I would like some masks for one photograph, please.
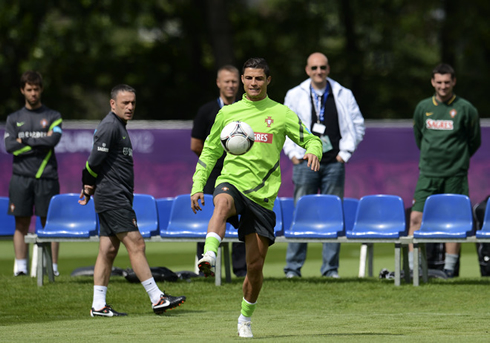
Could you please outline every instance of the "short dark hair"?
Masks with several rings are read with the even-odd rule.
[[[455,72],[454,70],[449,64],[441,63],[434,68],[432,72],[432,77],[433,79],[435,74],[440,74],[444,75],[445,74],[449,74],[451,75],[451,79],[454,79],[455,77]]]
[[[24,89],[26,84],[28,83],[29,84],[36,85],[42,88],[43,86],[43,81],[42,77],[40,73],[36,71],[27,71],[22,74],[20,81],[20,85],[21,89]]]
[[[263,69],[266,76],[267,77],[269,77],[270,73],[269,67],[265,59],[263,58],[249,58],[244,64],[242,70],[242,74],[244,74],[245,69],[248,68],[259,69]]]
[[[116,100],[118,93],[121,92],[125,91],[126,92],[131,92],[135,94],[137,94],[136,93],[135,89],[125,84],[120,84],[113,87],[113,89],[111,91],[111,99]]]

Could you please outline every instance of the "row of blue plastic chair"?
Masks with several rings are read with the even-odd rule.
[[[344,236],[355,239],[396,239],[407,235],[404,203],[400,197],[392,195],[369,195],[358,199],[346,198],[342,201],[339,197],[331,195],[308,195],[300,198],[295,206],[292,198],[277,198],[274,207],[276,218],[275,233],[277,237],[317,239],[333,239]],[[139,229],[144,238],[148,238],[159,235],[163,238],[187,238],[204,239],[214,207],[211,195],[205,195],[205,206],[196,214],[192,213],[189,194],[180,195],[174,198],[166,198],[156,199],[150,195],[135,193],[133,207],[137,216]],[[475,233],[471,203],[467,196],[452,194],[439,194],[428,197],[423,214],[421,229],[414,233],[414,238],[452,239],[468,237],[476,234],[476,238],[490,238],[490,211],[486,211],[483,227]],[[93,201],[86,206],[79,206],[78,201],[78,194],[58,194],[50,202],[45,229],[36,224],[36,234],[40,237],[85,238],[98,234],[98,218],[94,210]],[[8,198],[1,197],[0,202],[0,235],[8,236],[14,234],[15,222],[13,216],[6,215]],[[228,224],[225,237],[237,237],[237,230]]]
[[[142,194],[134,194],[133,207],[137,216],[139,229],[144,238],[155,236],[174,238],[205,238],[208,223],[214,209],[212,195],[205,195],[205,206],[196,215],[191,211],[190,198],[188,194],[165,198],[156,199],[150,195]],[[53,237],[62,238],[87,238],[98,234],[98,218],[95,212],[93,201],[86,206],[79,206],[78,201],[78,194],[70,193],[56,195],[50,202],[45,229],[41,225],[38,217],[36,228],[36,234],[43,238]],[[292,198],[277,198],[273,209],[276,214],[276,221],[275,232],[276,236],[282,236],[286,233],[291,235],[290,230],[293,219],[294,207],[294,202]],[[15,229],[15,220],[13,216],[7,215],[8,197],[0,197],[0,236],[13,236]],[[346,226],[352,226],[358,199],[344,199],[344,210],[350,214],[346,218]],[[237,237],[237,230],[228,224],[226,233],[226,237]],[[324,208],[328,208],[331,204],[327,204]]]
[[[345,236],[354,239],[386,239],[395,240],[408,234],[404,205],[401,197],[390,195],[370,195],[361,198],[357,204],[353,201],[344,199],[344,225],[342,229],[342,216],[337,213],[341,211],[340,199],[327,198],[320,200],[319,196],[303,197],[298,201],[290,234],[286,229],[285,237],[321,238]],[[487,203],[482,229],[476,230],[471,202],[468,196],[456,194],[437,194],[428,197],[424,206],[422,220],[420,229],[414,232],[413,239],[428,239],[436,241],[445,241],[453,239],[464,239],[474,236],[478,239],[490,239],[490,202]],[[356,207],[354,216],[348,215],[348,211],[355,211],[346,207],[349,206]],[[318,208],[329,209],[328,213],[322,214]],[[309,230],[307,225],[298,225],[298,222],[309,223]],[[353,224],[348,222],[354,218]]]

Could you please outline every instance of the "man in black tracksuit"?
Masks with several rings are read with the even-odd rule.
[[[136,216],[132,207],[134,186],[133,153],[131,141],[126,128],[127,121],[132,119],[135,110],[136,100],[135,90],[128,85],[119,85],[112,88],[110,103],[111,111],[99,124],[95,132],[92,150],[82,174],[83,187],[79,203],[85,206],[94,194],[95,209],[99,216],[100,238],[99,251],[94,270],[94,293],[92,307],[90,312],[91,316],[123,316],[127,314],[118,312],[106,304],[106,294],[113,264],[118,252],[121,241],[126,246],[133,270],[149,295],[153,310],[157,314],[161,314],[167,310],[178,306],[186,300],[185,296],[174,297],[161,291],[154,280],[145,255],[145,243],[138,229]]]
[[[43,89],[43,83],[42,76],[36,71],[27,71],[21,77],[20,89],[25,98],[25,106],[7,117],[4,140],[7,152],[13,154],[13,172],[9,187],[9,204],[8,215],[15,215],[15,223],[16,229],[13,237],[15,256],[14,276],[27,275],[27,245],[24,240],[29,228],[34,207],[36,216],[40,217],[42,226],[45,225],[49,204],[52,196],[59,194],[60,188],[58,179],[57,164],[54,149],[61,139],[62,131],[62,119],[60,113],[50,109],[41,103],[41,96]],[[57,267],[59,243],[52,242],[53,270],[55,275],[59,275]]]

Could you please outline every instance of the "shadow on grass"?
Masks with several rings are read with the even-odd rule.
[[[302,342],[307,341],[308,338],[325,337],[325,338],[332,337],[351,337],[386,336],[392,337],[399,336],[405,336],[402,334],[394,334],[382,332],[378,333],[374,332],[361,332],[357,333],[335,333],[317,334],[303,335],[305,334],[297,335],[269,335],[261,337],[254,336],[254,340],[267,339],[279,339],[294,338],[298,337]]]

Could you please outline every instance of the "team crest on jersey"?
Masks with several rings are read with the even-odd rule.
[[[47,120],[43,118],[40,122],[41,126],[44,128],[48,125],[48,121]]]
[[[221,187],[222,191],[226,192],[230,189],[227,187],[222,187],[222,189]]]
[[[452,118],[454,118],[456,116],[457,112],[455,109],[453,109],[449,112]]]
[[[128,147],[124,147],[123,150],[123,154],[126,156],[133,156],[132,149]]]
[[[268,116],[265,120],[265,124],[266,123],[268,128],[272,127],[271,126],[274,122],[274,120],[270,117],[272,116]]]

